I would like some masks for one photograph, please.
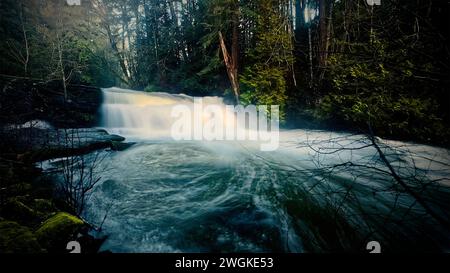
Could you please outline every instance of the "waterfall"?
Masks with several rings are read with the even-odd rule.
[[[189,96],[180,94],[178,95],[157,92],[151,93],[130,90],[113,87],[113,88],[102,89],[104,101],[101,110],[102,123],[101,126],[105,128],[110,132],[122,135],[130,139],[167,139],[171,137],[171,127],[175,120],[171,115],[172,110],[175,105],[184,105],[193,108],[194,98]],[[204,97],[203,100],[205,104],[225,106],[222,98],[216,97]]]
[[[103,172],[86,205],[84,219],[104,227],[101,232],[108,237],[102,247],[113,252],[226,252],[328,252],[333,249],[347,251],[365,251],[364,246],[370,241],[380,241],[384,249],[408,251],[414,247],[418,249],[448,251],[450,236],[446,228],[435,221],[412,196],[408,194],[397,184],[367,137],[360,135],[303,129],[283,130],[280,134],[280,148],[272,152],[261,152],[258,146],[246,142],[194,141],[171,142],[172,116],[173,107],[180,104],[192,107],[199,98],[161,93],[147,93],[115,88],[103,89],[102,125],[107,131],[119,134],[138,143],[122,151],[102,151],[106,157],[96,167]],[[420,196],[432,204],[441,217],[448,217],[450,189],[450,152],[445,149],[417,144],[379,139],[380,145],[391,165],[411,188],[420,190]],[[225,105],[220,97],[203,98],[204,105]],[[87,154],[87,162],[97,160],[98,153]]]

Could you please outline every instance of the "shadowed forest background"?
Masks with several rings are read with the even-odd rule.
[[[371,6],[363,0],[81,0],[81,5],[69,6],[65,0],[0,0],[0,253],[66,253],[68,241],[77,240],[85,252],[362,252],[369,240],[379,240],[387,252],[440,252],[449,250],[450,141],[450,3],[445,0],[382,0],[380,5]],[[279,152],[265,153],[234,143],[174,143],[151,139],[153,129],[164,131],[168,125],[168,106],[192,100],[189,96],[204,97],[219,103],[250,105],[280,105],[282,128]],[[146,129],[143,140],[135,140],[118,129]]]
[[[65,91],[68,85],[118,86],[149,91],[165,91],[195,95],[226,95],[232,103],[237,97],[242,104],[275,104],[281,106],[285,124],[292,127],[327,125],[333,128],[366,131],[368,120],[377,135],[447,145],[449,137],[449,43],[449,5],[447,1],[420,0],[416,1],[383,1],[382,6],[370,6],[365,1],[297,0],[181,0],[81,1],[82,6],[68,6],[65,1],[19,1],[1,0],[1,60],[0,75],[61,82]]]

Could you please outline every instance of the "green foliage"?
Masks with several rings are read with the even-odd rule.
[[[234,18],[239,17],[238,35],[239,41],[238,68],[243,104],[280,104],[283,119],[294,119],[313,112],[315,116],[334,124],[344,124],[347,129],[363,129],[369,121],[378,133],[388,136],[438,141],[448,137],[450,117],[446,112],[450,106],[449,85],[448,12],[448,5],[441,1],[389,1],[373,8],[368,8],[357,1],[218,0],[195,0],[179,5],[179,1],[154,0],[150,1],[96,1],[96,6],[68,7],[55,0],[44,1],[34,0],[24,1],[4,0],[0,6],[0,63],[0,74],[30,77],[47,80],[61,80],[61,65],[69,83],[95,85],[104,87],[116,85],[149,91],[168,91],[201,96],[208,95],[228,95],[230,84],[219,45],[218,32],[222,32],[228,49],[232,43]],[[314,15],[307,22],[302,15],[307,7]],[[328,52],[324,52],[323,37],[328,37]],[[326,19],[318,12],[320,7],[325,8]],[[58,57],[59,45],[62,50],[62,65]],[[25,66],[27,51],[30,58]]]
[[[253,42],[255,46],[247,50],[247,61],[252,64],[248,66],[241,75],[240,81],[242,85],[242,94],[241,99],[244,104],[280,105],[280,116],[281,121],[285,119],[285,107],[287,98],[286,93],[286,80],[287,74],[294,60],[292,53],[292,42],[290,34],[284,30],[286,26],[286,18],[274,9],[278,6],[278,1],[268,0],[263,0],[248,6],[245,9],[246,14],[254,20],[256,24],[254,32]]]
[[[318,117],[326,120],[345,121],[351,124],[356,124],[361,130],[366,130],[369,123],[376,130],[379,135],[386,136],[393,136],[407,137],[413,135],[417,138],[423,141],[428,141],[430,137],[444,137],[449,134],[441,119],[437,116],[436,103],[430,99],[422,98],[401,97],[391,96],[387,94],[372,93],[356,95],[348,94],[344,95],[330,94],[324,97],[317,111]]]
[[[392,41],[384,40],[373,32],[370,43],[341,43],[351,48],[355,55],[341,54],[335,54],[329,58],[329,71],[327,75],[331,88],[328,93],[322,99],[316,112],[317,116],[324,120],[342,122],[365,131],[369,123],[378,135],[408,138],[412,136],[421,141],[428,141],[432,139],[439,141],[449,136],[450,131],[445,127],[438,101],[424,91],[430,88],[414,80],[420,73],[415,69],[423,64],[412,58],[406,53],[404,48],[395,47]]]
[[[61,64],[67,79],[67,83],[80,84],[94,84],[100,86],[113,86],[117,78],[117,68],[113,63],[114,58],[110,53],[105,38],[99,35],[99,28],[92,24],[86,24],[90,19],[86,10],[87,5],[79,8],[70,8],[61,1],[50,0],[44,2],[36,0],[22,1],[4,0],[0,6],[0,61],[9,65],[0,67],[0,74],[17,75],[47,80],[61,80]]]
[[[252,68],[248,68],[241,77],[242,89],[244,91],[241,96],[241,102],[246,105],[248,104],[267,105],[279,105],[281,108],[280,115],[280,119],[283,120],[285,116],[283,111],[287,97],[285,93],[286,85],[284,75],[284,71],[277,68],[263,68],[255,64]]]

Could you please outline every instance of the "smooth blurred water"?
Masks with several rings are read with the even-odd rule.
[[[103,109],[104,125],[108,131],[119,133],[138,143],[123,151],[104,151],[105,157],[97,169],[100,180],[89,200],[84,217],[98,226],[104,221],[100,235],[109,235],[102,249],[117,252],[294,252],[365,251],[366,244],[373,240],[380,241],[384,251],[450,251],[450,232],[425,213],[424,209],[389,175],[386,166],[381,162],[375,149],[364,136],[305,130],[290,130],[281,133],[281,148],[275,152],[260,152],[258,144],[251,142],[203,142],[199,141],[179,142],[167,138],[167,110],[176,102],[190,102],[192,98],[159,93],[150,95],[117,89],[104,90],[106,97]],[[443,217],[448,217],[449,201],[450,154],[448,150],[415,144],[380,140],[384,152],[402,178],[428,202],[433,209]],[[213,102],[222,103],[219,98],[210,98]]]

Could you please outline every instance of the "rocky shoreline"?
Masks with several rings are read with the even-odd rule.
[[[69,86],[70,101],[64,101],[63,93],[57,83],[47,83],[30,80],[0,78],[0,105],[2,112],[0,119],[0,195],[0,253],[69,253],[68,242],[75,241],[81,244],[81,253],[97,253],[105,238],[95,238],[89,234],[94,227],[77,216],[76,212],[60,194],[53,179],[36,166],[36,162],[52,159],[84,155],[99,150],[109,149],[114,150],[121,149],[125,144],[121,144],[125,139],[120,136],[108,134],[105,130],[90,128],[98,123],[98,112],[101,102],[101,92],[99,88],[83,86]]]
[[[43,161],[49,159],[67,156],[85,154],[100,149],[110,148],[114,149],[118,143],[122,142],[126,139],[117,135],[112,135],[102,129],[89,128],[69,129],[58,129],[28,128],[4,128],[2,132],[4,136],[7,136],[5,141],[9,141],[8,148],[14,151],[19,159],[25,162],[34,162]]]
[[[8,129],[9,134],[17,134],[15,138],[10,135],[5,139],[13,140],[14,145],[9,147],[9,153],[3,153],[0,158],[0,252],[27,253],[67,253],[66,244],[74,239],[80,243],[84,253],[97,253],[105,238],[95,238],[88,234],[93,227],[77,216],[59,195],[55,186],[55,182],[51,177],[44,175],[43,171],[36,167],[35,163],[43,160],[87,154],[98,150],[109,149],[116,150],[125,139],[116,135],[111,135],[100,129],[23,129]],[[20,152],[12,153],[13,149]]]

